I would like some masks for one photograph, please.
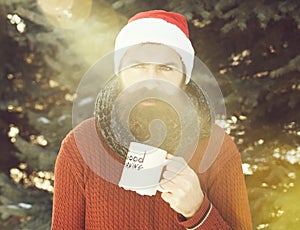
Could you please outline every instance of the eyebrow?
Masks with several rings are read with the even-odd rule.
[[[145,62],[138,60],[130,60],[127,64],[127,65],[130,64],[128,65],[135,64],[144,64],[142,63],[147,64],[153,64],[162,65],[169,66],[173,66],[177,68],[181,67],[177,64],[179,63],[172,62],[162,63],[156,62],[158,63],[154,62]]]
[[[172,62],[166,62],[168,63],[163,63],[160,65],[173,66],[177,68],[179,68],[179,67],[178,63]]]

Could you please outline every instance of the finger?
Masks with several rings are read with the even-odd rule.
[[[181,162],[170,160],[166,166],[166,170],[171,171],[175,173],[178,173],[183,170],[186,165],[187,164],[184,164]]]
[[[159,184],[162,189],[167,190],[167,191],[172,193],[172,192],[176,190],[176,184],[175,184],[171,181],[170,180],[162,179]]]
[[[165,170],[162,176],[164,179],[171,180],[178,174],[172,171],[166,170]]]
[[[165,180],[169,181],[176,185],[176,189],[178,189],[178,185],[179,186],[185,182],[186,178],[186,177],[187,176],[183,175],[170,171],[166,170],[166,172],[165,170],[162,176],[162,179]],[[173,191],[174,193],[174,190]]]
[[[175,156],[173,154],[167,153],[166,158],[167,159],[171,159]]]
[[[167,159],[174,160],[172,161],[183,162],[181,163],[186,164],[186,162],[184,158],[182,157],[173,155],[173,154],[167,153],[166,158]]]
[[[177,204],[179,203],[177,198],[171,193],[162,193],[161,196],[162,199],[169,204],[171,208],[177,212],[179,212],[178,207],[177,209]]]
[[[165,192],[161,194],[161,198],[166,202],[170,204],[172,201],[172,194],[167,192]]]
[[[163,178],[162,180],[170,181],[171,182],[173,187],[172,186],[172,191],[175,192],[175,190],[181,189],[182,186],[186,186],[184,185],[191,179],[185,175],[183,175],[169,171],[165,171],[163,174]]]

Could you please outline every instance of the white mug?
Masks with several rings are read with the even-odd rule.
[[[131,190],[136,192],[141,195],[155,195],[157,191],[165,192],[165,190],[160,187],[159,183],[164,166],[170,161],[166,159],[167,151],[151,146],[135,142],[131,142],[129,147],[129,151],[127,155],[121,178],[119,182],[119,186],[127,190]]]

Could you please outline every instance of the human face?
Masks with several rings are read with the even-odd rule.
[[[167,46],[159,44],[150,43],[146,43],[137,45],[128,49],[123,58],[121,62],[121,71],[119,75],[122,87],[123,88],[127,88],[132,85],[141,81],[146,80],[154,79],[159,80],[164,80],[169,82],[178,87],[182,85],[184,81],[183,64],[180,57],[176,52],[176,51]]]

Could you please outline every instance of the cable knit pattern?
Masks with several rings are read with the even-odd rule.
[[[170,208],[168,204],[161,199],[159,191],[155,196],[142,196],[132,191],[127,191],[117,186],[116,184],[122,172],[120,167],[114,167],[123,164],[125,160],[112,152],[109,147],[104,144],[100,147],[101,135],[97,132],[95,119],[89,119],[81,124],[69,133],[62,143],[55,167],[55,180],[52,221],[52,230],[75,229],[97,230],[114,229],[191,229],[239,229],[243,230],[252,229],[251,219],[246,188],[242,172],[240,154],[230,137],[226,134],[220,153],[215,161],[208,170],[201,174],[198,174],[202,189],[205,194],[204,200],[199,210],[194,216],[187,220]],[[189,165],[197,172],[204,152],[208,141],[204,140],[199,145]],[[113,183],[106,181],[101,174],[110,179]],[[224,131],[219,128],[215,127],[219,133]],[[106,158],[105,154],[111,156]]]

